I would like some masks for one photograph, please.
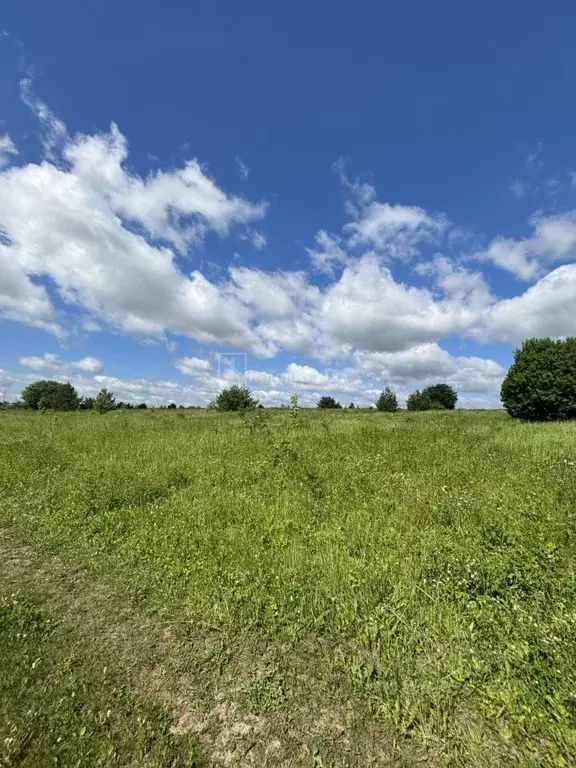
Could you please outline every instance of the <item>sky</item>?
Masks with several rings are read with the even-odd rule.
[[[576,335],[576,103],[573,94],[576,71],[574,2],[428,2],[243,2],[74,1],[6,0],[0,13],[0,399],[15,400],[24,386],[41,377],[71,382],[86,397],[106,386],[120,401],[206,405],[223,386],[245,382],[264,405],[282,405],[295,393],[309,406],[328,393],[345,404],[370,405],[386,385],[400,396],[441,380],[457,388],[460,407],[499,408],[499,388],[516,349],[526,337]]]

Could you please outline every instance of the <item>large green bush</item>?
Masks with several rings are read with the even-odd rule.
[[[445,383],[439,383],[427,387],[423,390],[423,394],[428,396],[432,403],[435,404],[432,409],[440,409],[437,404],[439,404],[448,410],[454,410],[458,397],[457,392],[449,385]]]
[[[407,409],[411,411],[442,410],[454,410],[458,397],[457,392],[449,385],[445,383],[439,383],[427,387],[422,390],[417,390],[409,395],[407,399]]]
[[[515,352],[514,362],[510,368],[501,388],[501,397],[504,407],[512,417],[535,421],[550,421],[576,418],[576,337],[570,337],[563,341],[546,338],[525,340],[520,349]]]
[[[63,411],[74,410],[78,409],[80,401],[76,389],[69,383],[61,383],[56,381],[46,380],[40,380],[29,385],[22,391],[22,401],[25,407],[33,409],[47,409]]]
[[[244,386],[234,385],[226,389],[222,390],[211,405],[214,409],[222,411],[239,411],[250,410],[256,408],[258,404],[258,400],[254,397],[248,388]]]
[[[423,391],[417,390],[407,397],[406,405],[408,411],[423,411],[431,409],[432,402],[429,397]]]

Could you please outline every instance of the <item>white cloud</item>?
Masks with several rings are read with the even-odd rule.
[[[495,238],[485,251],[476,254],[476,258],[490,261],[513,274],[520,279],[528,281],[540,276],[545,266],[555,262],[574,259],[576,255],[576,210],[561,214],[547,216],[539,215],[532,217],[530,222],[534,231],[532,236],[521,240],[499,237]]]
[[[295,317],[285,320],[265,322],[258,325],[257,329],[258,333],[265,343],[269,344],[271,349],[278,351],[282,350],[302,355],[321,355],[319,332],[312,317],[304,315],[300,318]]]
[[[62,338],[65,334],[64,329],[54,321],[55,312],[48,295],[44,287],[33,282],[16,261],[13,257],[12,249],[0,242],[0,317],[23,323],[49,331]],[[2,223],[2,214],[0,210],[0,230]]]
[[[92,357],[85,357],[77,361],[63,361],[58,355],[51,353],[46,353],[42,356],[28,356],[20,357],[19,361],[22,366],[27,367],[38,372],[44,371],[46,372],[50,371],[60,374],[64,374],[68,371],[75,369],[91,373],[99,373],[102,369],[102,364],[99,359]]]
[[[437,255],[432,260],[416,265],[415,270],[418,274],[431,276],[443,297],[453,303],[465,304],[470,309],[482,309],[491,305],[494,299],[483,275],[479,272],[471,272],[463,266],[441,255]]]
[[[313,270],[333,276],[335,268],[346,264],[349,258],[345,251],[341,246],[341,239],[321,229],[316,235],[316,247],[306,249],[311,261]]]
[[[195,357],[186,357],[178,360],[175,363],[176,368],[183,374],[196,374],[200,372],[210,371],[213,368],[208,360]]]
[[[418,253],[418,246],[423,243],[434,243],[447,227],[444,218],[431,216],[420,207],[412,206],[394,205],[374,201],[363,207],[357,220],[345,225],[344,230],[349,236],[349,243],[351,247],[361,246],[374,249],[394,258],[405,258],[413,256]]]
[[[418,381],[433,377],[445,377],[453,373],[454,369],[453,359],[450,354],[434,343],[427,343],[396,352],[358,352],[355,356],[356,363],[365,373],[383,382],[398,380],[411,380]]]
[[[62,335],[76,309],[72,327],[92,331],[110,329],[168,345],[168,333],[185,335],[217,349],[233,347],[267,359],[282,351],[310,357],[331,365],[354,359],[356,353],[376,353],[373,365],[407,383],[418,372],[457,377],[481,376],[470,358],[451,358],[436,343],[444,337],[458,335],[493,341],[517,340],[532,334],[564,335],[575,332],[576,265],[557,269],[519,297],[496,301],[483,275],[442,254],[415,266],[416,273],[429,279],[428,288],[401,283],[384,263],[389,258],[407,258],[446,234],[447,249],[459,234],[442,215],[432,214],[419,207],[379,202],[371,184],[348,180],[340,165],[338,169],[348,197],[346,208],[351,219],[338,236],[319,229],[313,248],[307,249],[312,268],[327,275],[315,286],[307,272],[234,267],[208,277],[198,269],[185,268],[189,248],[203,244],[209,231],[223,237],[233,230],[259,248],[266,238],[251,227],[265,215],[265,204],[226,194],[196,159],[180,167],[139,176],[128,169],[128,142],[114,124],[108,133],[70,137],[65,127],[33,93],[29,83],[23,84],[23,96],[43,127],[46,158],[41,162],[0,169],[0,316]],[[494,262],[525,279],[538,278],[545,267],[576,257],[576,211],[532,218],[533,235],[523,239],[497,238],[477,258]],[[348,368],[322,370],[297,364],[283,372],[251,372],[254,383],[279,393],[292,386],[353,390],[360,375]],[[182,358],[175,363],[179,370],[195,378],[199,398],[230,379],[227,371],[218,378],[206,359]],[[74,370],[98,371],[99,361],[86,357]],[[45,357],[35,359],[46,371],[52,362]],[[12,142],[5,136],[0,145],[11,152]],[[302,379],[306,370],[314,372],[315,382]],[[50,298],[58,296],[58,312]]]
[[[158,172],[144,179],[128,172],[124,166],[128,154],[127,141],[113,123],[108,134],[82,135],[67,143],[64,154],[72,166],[72,173],[115,212],[143,226],[150,235],[170,242],[183,253],[189,246],[201,243],[207,231],[211,230],[226,236],[233,224],[246,224],[263,216],[267,206],[263,203],[252,204],[242,198],[227,196],[210,178],[197,160],[188,160],[183,168]]]
[[[284,379],[295,387],[301,389],[315,389],[323,387],[329,383],[328,377],[312,367],[304,365],[300,365],[295,363],[290,363],[287,368],[284,374]]]
[[[435,301],[428,290],[404,285],[395,281],[389,270],[381,265],[376,257],[368,255],[346,268],[338,282],[330,286],[324,295],[321,313],[321,324],[324,331],[339,341],[368,351],[398,351],[420,343],[436,340],[446,335],[465,332],[472,326],[478,315],[477,310],[449,300]]]
[[[23,101],[36,117],[42,129],[42,143],[46,157],[55,157],[67,139],[68,135],[66,127],[62,121],[57,118],[45,103],[35,95],[32,86],[32,79],[26,78],[20,82],[20,93]]]
[[[249,370],[246,373],[246,381],[248,385],[264,387],[266,389],[274,389],[281,385],[281,380],[279,376],[265,371]]]
[[[549,336],[556,338],[576,334],[576,263],[559,267],[545,276],[519,296],[499,301],[485,318],[483,325],[479,326],[476,335],[481,339],[496,340],[514,344],[519,344],[523,338]]]
[[[89,372],[96,373],[102,370],[102,364],[100,360],[96,358],[90,357],[86,357],[76,362],[71,364],[74,367],[84,371]]]
[[[250,240],[252,244],[257,250],[261,250],[265,248],[267,244],[267,240],[265,236],[261,233],[256,231],[250,231]]]
[[[0,136],[0,169],[1,169],[8,165],[11,161],[12,157],[19,153],[16,147],[8,134],[4,134]]]
[[[348,237],[348,246],[352,248],[361,247],[377,251],[391,258],[405,259],[416,255],[421,243],[435,243],[448,227],[448,221],[444,215],[430,215],[422,207],[377,202],[374,186],[357,180],[351,183],[345,174],[343,162],[339,161],[334,167],[342,183],[349,190],[351,197],[347,202],[346,209],[353,220],[344,226],[344,231]]]
[[[49,278],[63,301],[88,313],[92,321],[117,328],[128,334],[162,337],[169,330],[209,343],[225,343],[267,354],[250,328],[248,311],[233,295],[227,294],[197,271],[184,276],[168,248],[150,244],[143,236],[123,225],[122,216],[143,227],[152,237],[164,239],[179,247],[201,240],[209,229],[224,236],[232,225],[241,225],[263,215],[265,206],[225,195],[194,160],[187,163],[184,168],[152,175],[145,180],[128,172],[123,165],[127,155],[127,142],[114,125],[106,135],[82,136],[69,140],[65,131],[40,101],[29,102],[48,129],[47,147],[53,152],[59,140],[64,141],[63,154],[69,165],[59,167],[48,161],[4,170],[0,175],[0,226],[7,240],[0,245],[0,270],[3,276],[0,291],[0,315],[62,334],[46,290],[37,278]]]
[[[248,228],[247,227],[246,234],[239,235],[239,239],[243,241],[247,241],[251,243],[256,250],[263,250],[267,245],[267,238],[261,233],[255,230]]]
[[[232,289],[235,295],[260,318],[286,318],[295,314],[298,308],[304,304],[317,302],[319,295],[319,290],[308,284],[306,276],[303,272],[266,272],[256,269],[231,267],[229,273],[233,284]]]

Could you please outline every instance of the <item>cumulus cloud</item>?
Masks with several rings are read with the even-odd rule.
[[[331,285],[324,295],[321,311],[321,322],[324,329],[341,342],[350,344],[358,348],[373,351],[398,351],[423,342],[436,340],[446,335],[467,331],[477,318],[477,312],[464,304],[447,300],[436,301],[429,290],[405,285],[394,280],[390,270],[381,264],[375,256],[367,255],[345,269],[339,281]]]
[[[196,374],[199,372],[211,371],[212,367],[209,361],[201,358],[193,357],[186,357],[178,360],[175,363],[176,368],[183,374]]]
[[[47,151],[53,153],[63,141],[59,165],[48,160],[0,172],[0,224],[5,240],[0,245],[0,310],[5,317],[56,331],[55,311],[38,277],[50,278],[64,303],[81,307],[95,320],[129,333],[159,337],[169,330],[208,342],[220,341],[256,349],[258,345],[248,325],[248,315],[238,300],[221,292],[197,270],[186,276],[179,268],[173,252],[166,246],[151,243],[126,222],[136,225],[150,237],[181,250],[201,242],[209,230],[225,236],[233,225],[241,226],[264,215],[265,205],[224,194],[195,159],[188,162],[183,168],[152,174],[144,180],[126,170],[127,141],[114,124],[108,134],[82,135],[69,139],[65,130],[44,105],[25,91],[31,107],[45,126]]]
[[[445,254],[413,263],[419,285],[397,279],[395,259],[409,259],[443,238],[447,249],[454,245],[457,232],[444,216],[417,207],[378,201],[373,185],[348,179],[339,165],[349,219],[337,236],[321,228],[308,252],[311,269],[324,275],[319,279],[302,270],[275,270],[241,267],[219,270],[211,279],[199,269],[188,266],[192,249],[202,247],[209,233],[224,237],[232,232],[262,248],[266,238],[253,227],[266,213],[266,204],[225,193],[194,158],[179,167],[139,176],[128,168],[128,141],[114,123],[108,132],[69,136],[65,125],[35,96],[28,81],[23,84],[23,97],[42,127],[44,160],[0,169],[0,317],[28,324],[64,337],[69,323],[90,332],[111,330],[167,343],[169,333],[187,336],[216,349],[235,348],[269,360],[281,352],[311,357],[316,362],[333,366],[326,370],[298,364],[283,371],[250,371],[261,391],[285,393],[294,385],[306,392],[362,391],[369,369],[351,370],[349,360],[367,362],[355,354],[382,355],[371,360],[381,373],[407,383],[418,370],[437,376],[498,378],[471,359],[449,357],[437,344],[447,336],[471,337],[481,341],[514,341],[533,334],[564,335],[575,332],[576,265],[564,265],[542,278],[543,270],[576,257],[576,212],[532,217],[533,234],[526,239],[497,238],[475,259],[492,262],[525,279],[542,279],[519,297],[497,300],[482,273]],[[229,376],[227,372],[218,377],[207,359],[182,357],[175,363],[179,371],[201,382],[200,393],[212,392]],[[0,138],[0,157],[12,156],[16,148],[8,137]],[[100,362],[87,358],[76,370],[93,373]],[[39,363],[49,370],[50,360]]]
[[[342,183],[350,195],[346,205],[346,209],[352,220],[343,227],[348,239],[348,246],[352,248],[361,247],[377,251],[391,258],[405,259],[417,255],[420,244],[436,242],[448,227],[448,221],[444,215],[432,215],[419,206],[403,205],[377,201],[374,186],[358,180],[351,182],[346,174],[341,160],[334,165]]]
[[[372,201],[363,207],[357,220],[345,225],[344,230],[349,234],[349,246],[361,246],[374,249],[394,258],[405,258],[417,255],[420,244],[436,242],[437,238],[447,228],[444,219],[431,216],[423,208],[413,206],[394,205]]]
[[[469,270],[464,266],[442,255],[436,255],[432,260],[416,265],[415,270],[418,274],[430,276],[443,297],[453,303],[465,304],[469,309],[481,310],[490,306],[495,300],[487,283],[481,272]]]
[[[60,374],[64,374],[75,369],[90,373],[99,373],[102,369],[102,364],[99,359],[92,357],[85,357],[76,361],[64,361],[58,355],[51,353],[46,353],[42,356],[24,356],[19,358],[20,364],[33,370],[39,372],[52,372]]]
[[[556,268],[519,296],[499,301],[485,318],[484,325],[479,326],[476,334],[480,339],[496,340],[516,344],[529,337],[559,337],[576,335],[576,264],[569,264]]]
[[[493,240],[485,251],[476,254],[476,258],[492,262],[503,269],[510,272],[519,279],[529,281],[541,275],[545,267],[555,262],[573,260],[576,256],[576,211],[571,211],[566,213],[548,216],[536,215],[530,221],[533,231],[532,237],[518,240],[510,238],[498,237]]]
[[[365,373],[381,381],[406,380],[420,381],[431,377],[445,377],[454,371],[454,362],[450,354],[434,343],[428,343],[419,345],[397,352],[357,352],[355,358],[358,365]]]
[[[102,370],[102,364],[100,360],[96,358],[90,357],[86,357],[72,364],[72,366],[83,371],[96,373]]]
[[[321,291],[308,283],[305,273],[280,271],[276,272],[266,272],[262,270],[232,267],[229,271],[230,277],[233,284],[232,290],[235,296],[259,318],[286,318],[295,314],[299,307],[317,302]]]
[[[270,390],[277,390],[281,383],[281,378],[274,374],[266,371],[252,370],[247,370],[245,378],[246,382],[248,385],[262,388],[267,391]]]
[[[45,288],[32,281],[13,258],[11,248],[0,242],[0,317],[43,329],[60,337],[67,335],[64,329],[54,320],[55,312]],[[0,211],[0,226],[2,220]]]

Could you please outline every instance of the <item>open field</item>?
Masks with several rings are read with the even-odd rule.
[[[576,763],[576,423],[523,425],[497,412],[400,413],[263,411],[244,417],[199,411],[44,414],[0,411],[0,650],[4,667],[0,684],[0,766],[445,766],[568,766]]]

